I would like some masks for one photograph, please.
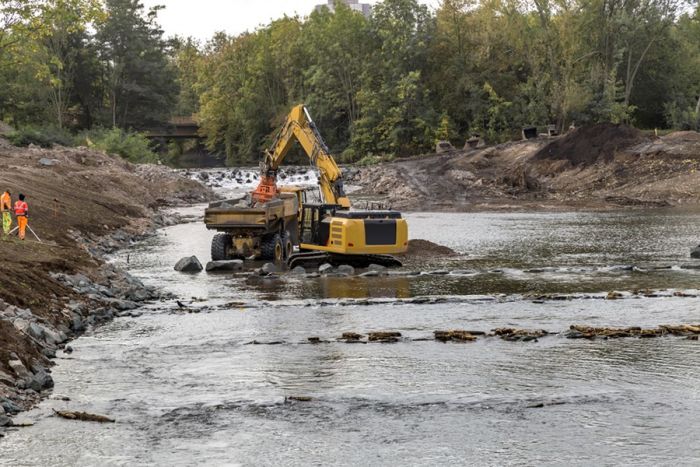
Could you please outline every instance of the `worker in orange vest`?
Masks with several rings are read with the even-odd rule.
[[[14,208],[14,212],[17,219],[19,231],[19,240],[25,240],[25,234],[28,221],[28,205],[25,200],[25,195],[19,193],[19,200],[15,203]]]
[[[11,194],[9,190],[6,190],[0,197],[0,211],[2,214],[2,223],[4,235],[8,235],[10,232],[12,223],[12,219],[11,215],[12,207]]]

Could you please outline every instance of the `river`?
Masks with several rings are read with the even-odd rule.
[[[698,465],[700,461],[700,345],[684,338],[571,340],[555,334],[532,342],[508,342],[489,336],[465,345],[432,341],[433,330],[457,328],[487,331],[504,326],[562,332],[572,324],[639,326],[700,322],[700,299],[674,296],[674,290],[696,295],[700,270],[688,257],[689,248],[699,242],[700,214],[674,211],[633,211],[610,213],[551,213],[407,214],[412,236],[452,247],[460,256],[446,260],[414,260],[404,269],[421,275],[398,274],[379,278],[251,278],[250,273],[181,275],[171,269],[179,257],[194,254],[207,261],[210,236],[199,221],[173,226],[113,258],[143,280],[175,294],[188,308],[180,309],[173,299],[152,305],[93,330],[70,345],[76,350],[70,355],[61,353],[53,372],[56,385],[53,397],[19,418],[36,423],[11,433],[0,442],[0,463],[10,465],[429,465],[441,464],[516,465]],[[344,332],[385,331],[400,331],[405,339],[393,344],[351,344],[335,341]],[[107,425],[71,422],[51,416],[52,409],[81,410],[113,416],[118,423]],[[610,290],[624,292],[621,300],[605,300]],[[632,294],[637,289],[653,289],[650,298]],[[319,337],[329,343],[310,344],[307,337]],[[200,213],[200,205],[182,211],[186,214]]]

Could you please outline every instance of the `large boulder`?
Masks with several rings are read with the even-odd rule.
[[[175,270],[181,272],[187,272],[191,273],[200,272],[204,269],[202,265],[196,256],[191,256],[189,257],[185,257],[178,261],[174,267]]]
[[[243,260],[227,260],[225,261],[212,261],[207,263],[206,268],[206,272],[216,272],[241,271],[243,268]]]
[[[279,268],[273,263],[267,263],[262,266],[261,271],[264,275],[274,274],[278,272],[279,272]]]
[[[54,382],[51,376],[45,369],[41,368],[35,368],[35,372],[33,376],[28,383],[29,388],[30,388],[37,392],[54,387]]]
[[[344,275],[354,275],[355,271],[354,267],[350,265],[345,264],[341,265],[337,268],[337,273]]]
[[[324,263],[319,267],[318,272],[321,274],[327,274],[333,272],[334,269],[332,265],[328,263]]]

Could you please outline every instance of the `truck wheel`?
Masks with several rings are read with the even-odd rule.
[[[267,237],[263,242],[261,246],[261,259],[266,260],[271,260],[275,262],[282,262],[284,259],[284,247],[281,238],[279,234],[275,234],[275,235]]]
[[[293,245],[290,234],[287,230],[283,238],[284,254],[284,259],[287,260],[293,253]]]
[[[232,242],[232,238],[230,235],[221,233],[214,236],[212,240],[211,249],[211,255],[212,261],[221,261],[228,260],[229,258],[230,247]]]

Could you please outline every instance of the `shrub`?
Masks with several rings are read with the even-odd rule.
[[[88,146],[102,151],[108,154],[115,154],[135,163],[152,163],[157,161],[158,157],[152,150],[150,146],[150,141],[142,134],[134,132],[127,132],[117,128],[110,129],[98,129],[85,132],[81,135],[81,140],[85,142]]]
[[[50,148],[55,145],[68,146],[73,146],[75,142],[74,137],[65,129],[49,126],[45,127],[31,126],[27,126],[11,132],[7,135],[7,139],[15,146],[26,147],[32,144],[44,148]]]

